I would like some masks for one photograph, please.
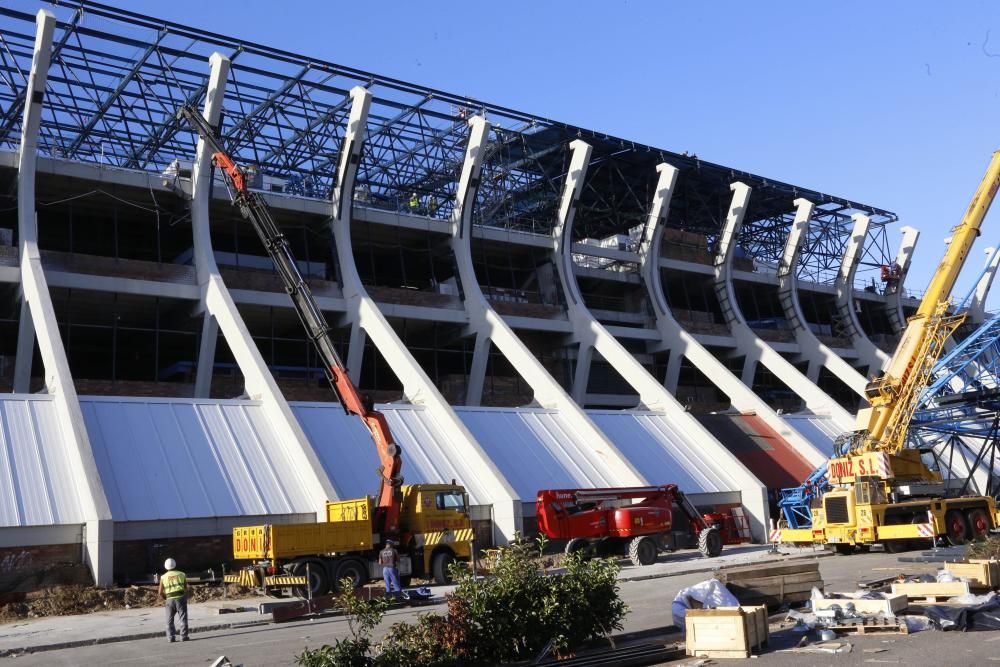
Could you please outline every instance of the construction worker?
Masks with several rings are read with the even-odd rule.
[[[392,595],[398,598],[401,591],[398,568],[399,554],[395,547],[396,543],[395,540],[387,539],[385,548],[380,552],[378,562],[383,568],[383,576],[385,587],[386,596]]]
[[[438,211],[439,205],[436,197],[432,195],[429,199],[428,204],[428,215],[431,217],[436,217]]]
[[[416,192],[412,192],[409,201],[409,206],[410,212],[416,214],[418,211],[420,203],[419,198]]]
[[[169,642],[175,642],[176,634],[174,620],[176,614],[179,618],[181,629],[181,641],[188,641],[189,637],[187,606],[187,590],[186,575],[176,569],[177,565],[173,558],[168,558],[164,563],[165,573],[160,577],[159,586],[159,595],[166,600],[167,637]]]

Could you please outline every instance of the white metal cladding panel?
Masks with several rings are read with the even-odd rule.
[[[202,517],[306,513],[316,509],[303,492],[300,479],[258,403],[247,401],[210,401],[190,399],[134,399],[81,396],[81,405],[98,468],[114,520],[123,521],[178,519]]]
[[[840,435],[841,431],[834,420],[830,416],[804,415],[784,415],[784,419],[794,428],[822,452],[828,456],[833,456],[833,447],[834,439]]]
[[[378,470],[379,458],[370,434],[358,417],[346,414],[338,403],[292,402],[291,407],[322,463],[340,498],[345,499],[377,494],[379,486]],[[498,499],[488,497],[476,480],[478,460],[465,465],[461,458],[463,449],[426,409],[420,406],[379,404],[375,407],[385,415],[395,442],[401,447],[403,460],[402,474],[406,483],[446,483],[454,479],[468,489],[472,504],[488,504]]]
[[[627,485],[624,480],[619,480],[606,470],[601,470],[590,463],[590,457],[580,450],[578,443],[583,441],[569,419],[555,411],[530,408],[487,408],[455,407],[456,412],[521,499],[534,501],[539,489],[554,488],[600,487]]]
[[[86,493],[83,481],[78,479],[67,449],[67,443],[61,431],[52,398],[8,395],[0,400],[0,502],[0,527],[38,526],[81,523],[85,521],[81,508],[81,494]]]
[[[687,493],[741,491],[741,485],[727,472],[727,468],[740,464],[729,459],[719,461],[713,449],[722,448],[718,443],[700,443],[679,428],[665,414],[639,411],[608,411],[595,410],[587,412],[595,423],[615,444],[636,469],[640,470],[650,484],[675,484]]]

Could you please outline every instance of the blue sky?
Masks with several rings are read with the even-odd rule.
[[[693,151],[702,158],[892,210],[922,232],[909,287],[922,290],[940,259],[948,230],[957,223],[1000,140],[1000,3],[983,0],[954,3],[930,2],[641,2],[634,0],[599,2],[307,2],[173,0],[169,3],[115,0],[114,5],[538,114],[676,151]],[[1000,204],[987,219],[957,292],[962,294],[983,261],[982,247],[1000,243]],[[898,246],[899,232],[890,231],[890,248]],[[990,304],[1000,306],[999,286]]]

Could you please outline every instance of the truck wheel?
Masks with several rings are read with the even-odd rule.
[[[432,561],[432,571],[435,584],[444,585],[452,583],[452,578],[449,571],[450,564],[454,562],[454,557],[451,552],[445,551],[434,555]]]
[[[336,576],[334,586],[336,591],[340,592],[342,587],[340,582],[344,579],[350,579],[352,584],[352,590],[360,587],[369,581],[369,572],[366,564],[351,557],[340,562],[336,569]]]
[[[945,518],[946,536],[949,543],[954,546],[962,545],[968,543],[969,531],[969,525],[964,514],[958,510],[951,510],[946,513]]]
[[[632,563],[637,566],[648,566],[656,562],[658,552],[656,544],[653,538],[648,536],[634,537],[629,546],[628,555]]]
[[[844,555],[844,556],[853,554],[855,549],[854,545],[848,544],[834,544],[834,551],[839,555]]]
[[[296,562],[292,568],[292,573],[297,576],[308,576],[308,586],[295,586],[292,590],[295,595],[302,598],[313,597],[313,598],[324,595],[330,590],[327,573],[325,568],[322,564],[315,562],[310,562],[308,568],[306,562]]]
[[[991,523],[987,514],[983,509],[977,508],[967,511],[966,517],[971,531],[971,536],[974,541],[981,541],[986,538],[991,527]]]
[[[593,554],[590,542],[584,538],[572,538],[566,545],[563,552],[568,556],[577,553],[585,560],[591,558]]]
[[[722,539],[718,529],[715,527],[710,527],[700,531],[698,538],[698,548],[702,555],[709,558],[713,558],[719,556],[722,551]]]

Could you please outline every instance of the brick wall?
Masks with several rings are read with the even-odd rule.
[[[0,592],[16,590],[21,591],[34,590],[44,585],[52,585],[60,583],[78,583],[82,573],[86,575],[86,568],[82,568],[82,548],[80,544],[62,544],[60,545],[48,545],[0,548]]]
[[[166,558],[174,558],[181,570],[191,573],[199,573],[208,569],[213,569],[218,577],[221,573],[221,565],[225,562],[227,570],[235,569],[235,564],[232,557],[232,535],[143,540],[116,541],[114,545],[114,577],[117,582],[123,584],[137,580],[144,580],[154,572],[161,572]]]

